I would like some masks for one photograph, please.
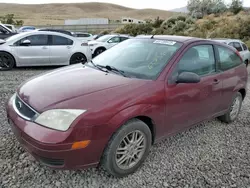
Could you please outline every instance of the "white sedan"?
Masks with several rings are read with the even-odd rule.
[[[111,34],[109,35],[105,35],[97,39],[98,40],[91,41],[88,43],[91,49],[93,57],[94,56],[96,56],[100,54],[106,50],[111,48],[119,43],[133,37],[126,35],[121,35]]]
[[[75,38],[61,33],[45,31],[32,31],[18,34],[10,37],[5,40],[0,40],[0,70],[9,70],[16,66],[16,67],[29,66],[39,66],[62,65],[66,65],[89,61],[92,57],[91,51],[87,43],[82,42]]]

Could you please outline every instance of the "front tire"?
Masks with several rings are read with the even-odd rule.
[[[0,52],[0,69],[1,71],[5,71],[13,69],[15,65],[15,60],[12,55],[11,55],[8,53],[4,52]]]
[[[150,150],[152,141],[152,137],[151,132],[148,126],[143,122],[137,119],[134,119],[129,121],[125,124],[114,134],[109,142],[107,147],[104,152],[102,158],[101,163],[105,170],[110,174],[116,177],[124,177],[135,172],[141,165],[147,156]]]
[[[227,113],[222,116],[218,117],[218,119],[225,123],[230,123],[236,120],[237,119],[240,112],[240,111],[242,104],[243,98],[240,92],[237,92],[233,99],[233,101]]]
[[[101,48],[97,48],[94,53],[94,55],[95,57],[99,55],[105,51],[106,49],[102,47]]]

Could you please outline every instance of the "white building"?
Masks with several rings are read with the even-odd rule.
[[[92,25],[97,24],[95,25],[105,24],[109,24],[109,19],[107,18],[80,18],[82,19],[74,20],[65,20],[65,25]]]
[[[128,23],[137,23],[135,24],[147,23],[143,20],[140,20],[132,18],[127,17],[123,17],[121,20],[121,23],[125,24]]]

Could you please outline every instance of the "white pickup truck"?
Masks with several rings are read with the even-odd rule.
[[[248,48],[245,43],[244,44],[241,40],[233,39],[211,39],[219,42],[222,42],[231,46],[235,48],[240,54],[243,60],[247,67],[250,62],[250,52]]]

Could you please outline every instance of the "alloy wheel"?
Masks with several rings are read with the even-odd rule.
[[[133,167],[140,161],[144,154],[146,149],[146,138],[145,134],[138,130],[131,132],[124,137],[120,143],[116,151],[116,163],[119,168],[125,170],[129,169]]]
[[[239,96],[235,98],[233,103],[231,107],[230,116],[232,119],[238,118],[237,117],[240,110],[241,104],[241,99]]]
[[[7,55],[3,54],[1,54],[0,57],[0,69],[7,69],[11,68],[13,62],[12,61]]]

